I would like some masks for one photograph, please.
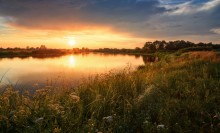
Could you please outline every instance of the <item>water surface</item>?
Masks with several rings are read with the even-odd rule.
[[[136,67],[144,64],[143,58],[141,57],[125,55],[114,55],[98,54],[94,54],[90,53],[90,54],[66,55],[66,56],[51,58],[35,58],[31,57],[22,59],[23,58],[4,58],[0,59],[0,76],[4,75],[3,79],[1,84],[8,84],[30,86],[49,85],[53,85],[64,84],[68,82],[73,84],[79,81],[83,78],[97,74],[105,73],[111,70],[117,70],[122,69],[129,65]]]

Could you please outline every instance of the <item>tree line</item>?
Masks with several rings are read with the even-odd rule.
[[[171,41],[167,42],[163,40],[164,41],[159,41],[157,40],[153,42],[146,42],[142,48],[138,47],[137,47],[134,49],[128,49],[122,48],[124,49],[110,48],[102,48],[94,50],[92,51],[97,52],[114,53],[149,53],[161,51],[179,51],[177,50],[186,51],[196,51],[207,50],[220,49],[220,45],[218,44],[206,43],[201,43],[203,42],[198,43],[194,43],[189,41],[179,40],[175,41]]]
[[[209,43],[201,43],[203,42],[198,43],[194,43],[189,41],[179,40],[175,41],[171,41],[167,42],[163,40],[163,41],[146,42],[143,48],[142,49],[142,50],[150,52],[161,51],[165,50],[168,51],[173,51],[183,49],[188,50],[186,49],[191,50],[204,50],[219,49],[220,47],[220,45]]]

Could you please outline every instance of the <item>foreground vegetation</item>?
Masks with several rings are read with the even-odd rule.
[[[159,62],[146,64],[146,66],[140,66],[137,71],[132,71],[128,68],[121,71],[104,74],[95,76],[81,82],[83,83],[76,88],[67,87],[59,88],[50,86],[37,90],[33,95],[26,91],[15,91],[11,86],[0,93],[0,132],[89,132],[93,133],[102,132],[104,133],[109,132],[139,133],[156,132],[220,132],[220,126],[220,60],[216,53],[212,52],[192,52],[179,55],[171,54],[160,55],[162,58]]]

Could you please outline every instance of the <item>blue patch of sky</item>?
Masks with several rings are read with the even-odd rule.
[[[175,5],[185,3],[187,2],[191,2],[193,4],[198,4],[205,3],[211,0],[159,0],[161,4],[170,5]]]

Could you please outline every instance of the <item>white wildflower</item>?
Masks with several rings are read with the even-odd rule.
[[[80,99],[81,98],[74,93],[71,93],[70,96],[75,102],[79,102]]]
[[[158,125],[157,128],[165,128],[165,125]]]
[[[33,84],[33,87],[38,87],[39,85],[40,84],[37,83]]]
[[[41,117],[37,119],[36,118],[35,123],[39,123],[43,121],[44,119],[45,118]]]
[[[50,108],[58,113],[62,113],[60,112],[64,111],[64,107],[57,103],[53,104],[49,104],[49,106]]]
[[[97,96],[96,94],[96,100],[101,100],[102,99],[102,95],[98,94]]]
[[[149,122],[147,120],[142,123],[144,124],[148,124]]]
[[[103,120],[109,123],[113,122],[113,117],[111,116],[106,116],[108,117],[103,117]]]

